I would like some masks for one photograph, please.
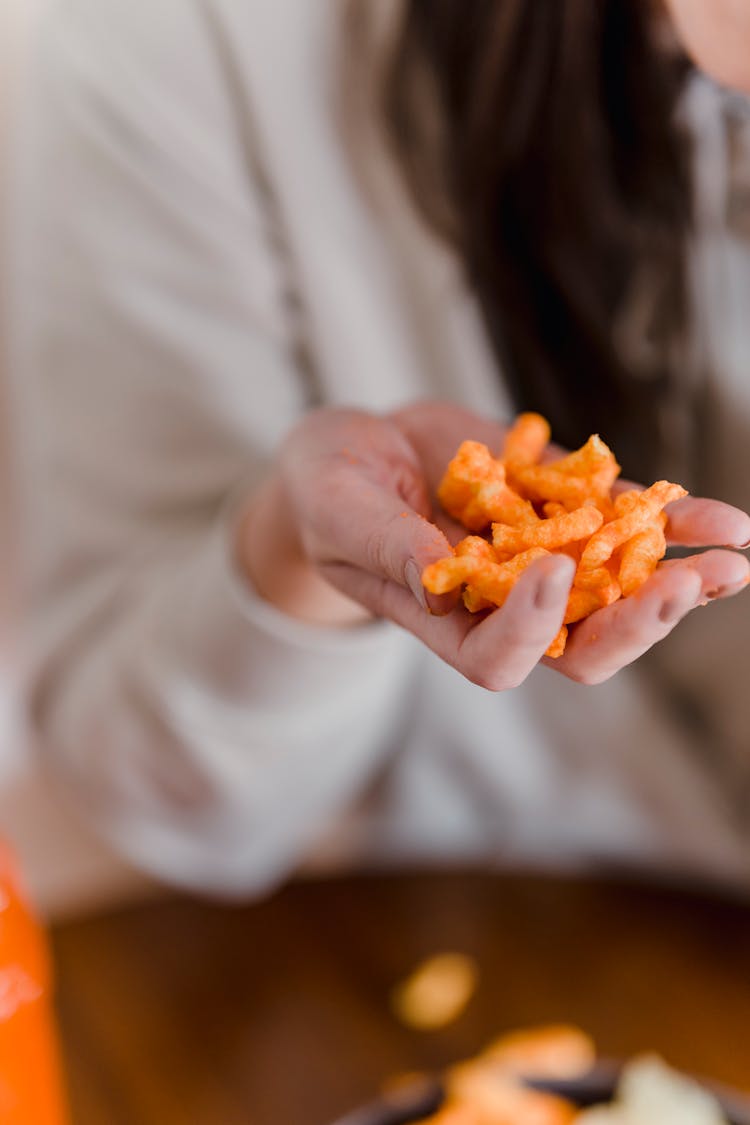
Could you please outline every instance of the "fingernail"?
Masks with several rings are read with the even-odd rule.
[[[427,604],[425,590],[422,583],[420,571],[417,563],[413,560],[409,560],[406,564],[404,571],[405,582],[420,606],[423,610],[427,611]]]
[[[734,595],[738,593],[746,587],[750,581],[750,577],[746,577],[738,582],[723,585],[717,588],[715,587],[705,592],[705,596],[710,599],[721,597],[726,597]]]
[[[572,566],[558,564],[553,571],[542,578],[537,587],[534,597],[534,604],[536,608],[544,611],[556,608],[560,604],[563,594],[567,592],[570,586],[572,578]]]

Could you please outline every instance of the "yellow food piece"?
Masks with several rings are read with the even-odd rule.
[[[443,1027],[454,1020],[462,1013],[475,991],[478,977],[477,966],[473,959],[462,953],[442,953],[425,960],[410,976],[395,989],[392,995],[392,1007],[398,1019],[408,1026],[421,1030],[431,1030]]]

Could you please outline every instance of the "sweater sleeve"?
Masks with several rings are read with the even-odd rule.
[[[21,135],[15,204],[17,365],[25,426],[34,628],[31,709],[40,743],[77,801],[128,857],[166,880],[218,893],[252,894],[286,874],[360,789],[382,758],[412,652],[404,636],[385,622],[339,631],[297,624],[261,600],[232,569],[229,526],[232,494],[253,489],[284,433],[308,406],[312,397],[298,356],[299,314],[262,164],[245,107],[237,109],[198,1],[60,0],[41,25]]]

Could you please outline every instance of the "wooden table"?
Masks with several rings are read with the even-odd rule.
[[[436,1067],[474,1051],[499,1030],[542,1021],[575,1021],[594,1034],[604,1053],[619,1056],[654,1047],[682,1067],[750,1089],[750,906],[701,895],[628,884],[455,872],[354,878],[289,886],[263,903],[238,908],[203,904],[183,898],[150,903],[58,927],[52,934],[58,974],[60,1019],[76,1125],[323,1125],[348,1107],[371,1096],[384,1076],[406,1070]],[[441,950],[462,950],[478,959],[481,988],[461,1019],[441,1032],[417,1033],[398,1025],[389,1009],[389,991],[421,958]]]

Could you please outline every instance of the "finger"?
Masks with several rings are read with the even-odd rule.
[[[539,662],[561,627],[575,571],[574,561],[564,556],[549,556],[532,565],[515,585],[502,609],[494,612],[467,634],[461,645],[457,667],[474,682],[495,691],[505,690],[520,685]]]
[[[414,635],[445,660],[452,665],[466,633],[477,624],[472,615],[459,606],[456,612],[441,616],[429,614],[408,589],[390,580],[346,563],[332,562],[320,566],[322,574],[335,587],[350,598],[369,609],[374,616],[392,621]]]
[[[750,515],[732,506],[717,500],[691,497],[686,497],[668,505],[665,510],[668,517],[666,532],[669,545],[700,546],[711,546],[715,545],[743,548],[750,546]]]
[[[572,629],[564,655],[548,663],[559,671],[573,679],[586,684],[598,684],[609,678],[616,672],[639,657],[657,642],[663,639],[688,612],[704,600],[702,574],[692,566],[676,566],[672,568],[662,568],[636,593],[594,613]]]
[[[558,556],[541,560],[527,571],[519,581],[502,609],[489,613],[482,621],[462,609],[447,617],[435,618],[421,612],[413,599],[399,586],[361,570],[340,564],[326,567],[326,577],[343,592],[368,607],[376,616],[387,617],[414,634],[439,656],[473,682],[494,691],[506,690],[522,682],[540,659],[561,625],[574,572],[572,560]]]
[[[440,615],[447,613],[456,603],[458,594],[430,595],[423,588],[421,576],[426,566],[453,553],[444,533],[396,494],[356,472],[348,472],[337,476],[335,495],[329,496],[318,517],[318,542],[315,557],[321,569],[328,563],[344,562],[377,578],[392,582],[407,589],[421,609]]]
[[[682,559],[666,560],[660,564],[659,570],[672,570],[680,568],[689,568],[699,575],[701,580],[701,596],[704,601],[733,596],[745,588],[750,580],[750,563],[744,556],[732,551],[715,549]]]

